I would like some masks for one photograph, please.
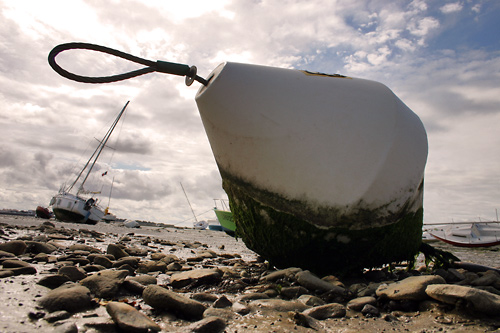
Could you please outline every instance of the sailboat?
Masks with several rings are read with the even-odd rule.
[[[94,192],[83,189],[86,182],[101,153],[105,147],[112,133],[126,109],[130,101],[128,101],[117,116],[110,128],[106,133],[104,137],[74,181],[71,185],[67,187],[63,185],[55,196],[50,200],[50,205],[57,220],[68,222],[91,224],[96,224],[105,216],[105,212],[103,208],[99,206],[98,201],[94,196],[101,192]],[[75,194],[71,193],[81,178],[82,180]]]
[[[184,193],[189,206],[190,206],[192,213],[194,217],[195,222],[193,222],[193,228],[196,229],[201,230],[205,230],[208,226],[208,222],[203,220],[199,221],[197,218],[191,205],[189,199],[185,190],[181,182],[180,184],[182,189]]]

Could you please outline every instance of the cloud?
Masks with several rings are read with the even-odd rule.
[[[459,2],[455,2],[457,3],[450,3],[443,5],[440,9],[442,13],[447,14],[457,12],[462,10],[463,9],[463,5]]]
[[[198,83],[186,88],[181,77],[155,73],[109,85],[94,85],[72,82],[54,73],[47,63],[47,54],[57,44],[74,41],[101,44],[152,60],[163,60],[198,66],[199,75],[205,77],[221,62],[232,61],[343,74],[376,80],[386,84],[423,119],[429,136],[430,152],[426,175],[425,204],[426,219],[445,220],[451,216],[469,218],[493,210],[494,200],[500,193],[491,185],[498,176],[495,168],[500,162],[492,150],[498,144],[493,124],[498,123],[499,92],[497,83],[500,60],[497,49],[487,40],[473,36],[486,36],[482,30],[495,25],[492,20],[499,7],[492,2],[477,4],[457,1],[445,4],[420,1],[391,2],[366,0],[338,1],[186,1],[175,5],[161,1],[114,0],[110,1],[54,1],[50,8],[38,1],[0,1],[0,119],[2,147],[0,154],[0,198],[5,207],[26,209],[48,201],[63,182],[70,182],[89,157],[96,142],[94,137],[100,139],[126,101],[131,100],[124,121],[116,130],[109,144],[116,151],[108,150],[95,168],[110,172],[102,181],[106,190],[115,176],[111,208],[120,216],[166,222],[189,220],[191,213],[179,184],[183,183],[197,214],[211,209],[213,198],[224,197],[220,176],[194,101]],[[67,51],[56,58],[63,67],[84,75],[111,75],[139,66],[89,51]]]

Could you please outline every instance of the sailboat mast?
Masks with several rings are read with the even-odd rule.
[[[89,176],[95,164],[111,135],[114,129],[122,116],[130,101],[127,101],[127,102],[118,115],[111,127],[106,134],[103,139],[99,148],[98,152],[93,161],[80,187],[82,189],[84,184]]]
[[[193,214],[195,221],[198,222],[198,221],[195,214],[193,209],[191,205],[187,195],[181,182],[180,184],[182,189],[185,195],[189,205]]]
[[[112,192],[113,187],[114,183],[114,177],[113,177],[111,186],[110,191],[110,192],[108,200],[108,204],[107,206],[109,209],[110,203]]]

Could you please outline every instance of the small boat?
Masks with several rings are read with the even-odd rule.
[[[135,220],[126,220],[123,224],[125,227],[130,228],[140,228],[140,227],[139,223]]]
[[[127,102],[120,112],[111,126],[89,159],[72,184],[68,187],[62,185],[57,195],[52,198],[50,204],[57,220],[65,222],[69,222],[91,224],[97,224],[105,215],[104,209],[99,206],[97,197],[93,197],[101,192],[88,191],[84,189],[84,185],[92,171],[94,166],[110,137],[114,129],[127,108],[129,102]],[[70,193],[85,173],[85,175],[78,188],[76,194]]]
[[[221,226],[223,231],[225,231],[228,235],[235,236],[236,226],[233,217],[232,213],[229,209],[228,204],[222,199],[214,199],[215,206],[214,211]],[[218,209],[217,202],[219,202],[221,206],[221,209]]]
[[[203,230],[207,229],[208,225],[209,226],[208,222],[203,220],[199,221],[198,220],[192,224],[194,229]]]
[[[488,247],[500,245],[500,222],[468,222],[466,223],[454,223],[446,225],[437,226],[431,229],[427,229],[427,232],[434,237],[439,240],[452,245],[460,247]]]
[[[39,218],[48,219],[49,219],[52,217],[52,213],[46,208],[41,206],[37,206],[36,210],[35,211],[35,216]]]
[[[224,231],[222,226],[219,222],[218,220],[208,220],[208,228],[209,230],[218,231]]]
[[[440,241],[438,239],[431,235],[428,231],[424,231],[422,234],[422,242],[427,243],[436,242]]]

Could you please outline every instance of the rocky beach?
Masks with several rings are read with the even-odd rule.
[[[0,332],[284,332],[376,332],[399,331],[422,332],[477,332],[494,331],[500,329],[500,272],[497,261],[498,248],[467,250],[448,247],[439,243],[433,246],[452,252],[464,262],[471,262],[475,265],[464,264],[449,268],[428,267],[420,256],[415,269],[410,270],[403,266],[368,270],[354,277],[317,276],[309,271],[291,267],[269,267],[268,263],[247,248],[243,242],[218,231],[175,228],[144,227],[133,229],[114,224],[82,225],[25,217],[0,215],[0,298],[2,306],[0,317]]]

